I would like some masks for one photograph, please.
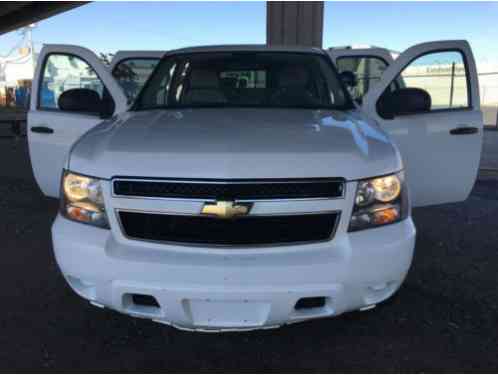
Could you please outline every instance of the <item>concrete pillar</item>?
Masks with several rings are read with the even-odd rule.
[[[323,23],[323,1],[303,1],[287,2],[277,1],[273,2],[267,1],[267,45],[297,45],[322,47]]]

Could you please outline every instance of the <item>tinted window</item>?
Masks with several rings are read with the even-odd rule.
[[[47,109],[58,109],[58,98],[65,91],[76,88],[84,88],[92,90],[98,93],[99,97],[102,98],[104,91],[104,86],[91,66],[81,59],[77,57],[69,55],[53,54],[47,58],[44,68],[39,90],[39,107]]]
[[[350,108],[350,101],[340,85],[335,72],[327,57],[316,54],[279,53],[273,52],[225,52],[221,53],[194,53],[167,57],[161,61],[152,78],[142,92],[134,109],[193,107],[276,107],[317,108]]]
[[[349,71],[355,74],[357,81],[357,86],[349,88],[352,98],[358,101],[364,96],[372,85],[379,81],[382,74],[387,67],[387,63],[378,57],[368,56],[349,56],[337,58],[336,62],[338,72]]]
[[[118,63],[114,68],[113,75],[122,87],[130,102],[134,100],[155,68],[159,61],[159,59],[153,59],[150,58],[146,59],[127,59]]]

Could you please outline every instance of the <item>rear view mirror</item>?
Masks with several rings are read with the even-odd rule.
[[[352,88],[356,87],[358,83],[357,79],[356,74],[350,71],[346,70],[339,74],[340,79],[344,85],[348,88]]]
[[[59,109],[63,111],[78,112],[82,112],[96,114],[100,114],[102,107],[102,102],[99,95],[96,91],[84,88],[75,88],[63,92],[59,97],[58,101],[58,105]]]
[[[393,91],[384,93],[379,99],[377,103],[377,110],[380,116],[387,119],[391,119],[397,116],[429,112],[432,104],[430,94],[423,89],[415,88],[401,88]]]

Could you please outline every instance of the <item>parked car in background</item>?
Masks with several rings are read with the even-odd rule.
[[[298,47],[236,46],[197,47],[165,52],[125,52],[116,55],[109,69],[91,51],[77,46],[55,45],[44,46],[38,64],[28,120],[30,156],[35,177],[44,195],[60,198],[60,211],[52,227],[53,250],[61,272],[73,290],[92,304],[185,329],[215,331],[268,328],[315,318],[334,316],[350,311],[368,309],[392,296],[402,284],[412,260],[416,234],[410,208],[466,200],[476,179],[482,141],[482,124],[476,68],[470,47],[466,41],[443,41],[418,44],[374,71],[382,75],[362,86],[354,85],[363,62],[343,64],[323,49]],[[440,88],[415,86],[405,75],[435,58],[464,66],[464,78],[453,84],[452,101],[443,106]],[[57,108],[45,108],[38,94],[46,81],[63,82],[66,70],[57,68],[66,58],[89,86],[73,87],[56,93]],[[352,99],[343,82],[360,88]]]

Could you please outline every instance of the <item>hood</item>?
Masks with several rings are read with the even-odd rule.
[[[170,178],[205,178],[234,179],[339,177],[351,180],[385,174],[401,169],[401,160],[395,147],[384,132],[377,126],[368,122],[356,111],[331,111],[300,109],[230,109],[209,108],[205,109],[159,110],[128,112],[114,120],[102,123],[88,132],[74,145],[70,157],[70,170],[101,178],[110,178],[118,176]]]

